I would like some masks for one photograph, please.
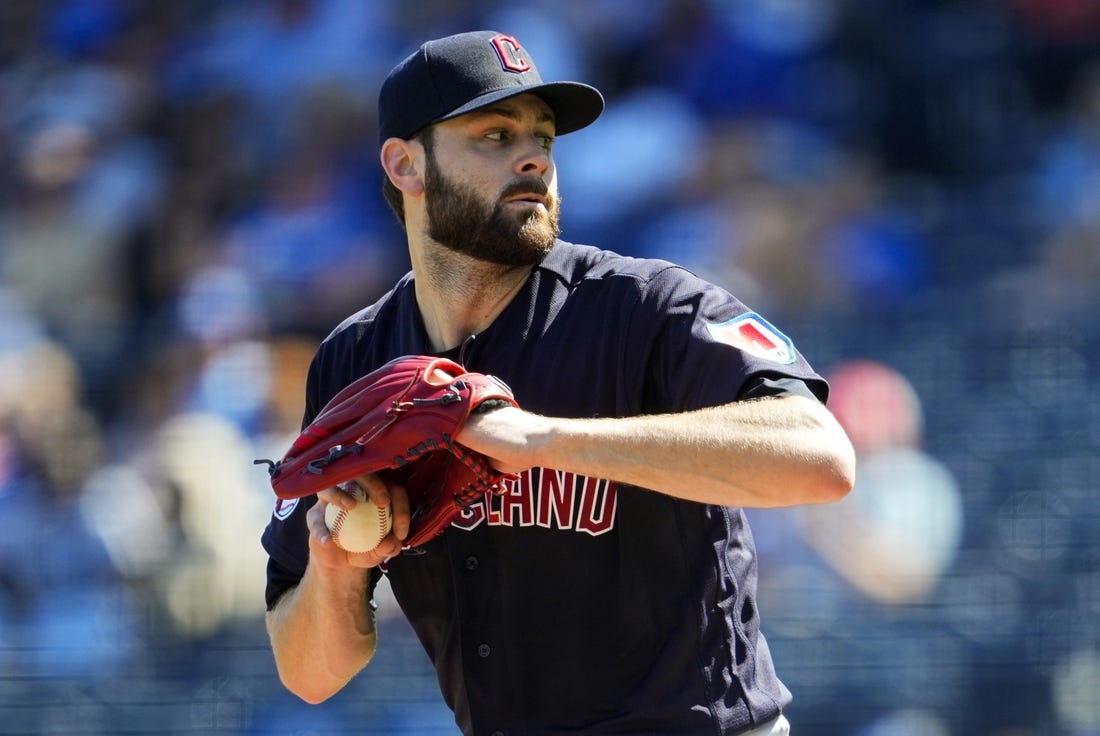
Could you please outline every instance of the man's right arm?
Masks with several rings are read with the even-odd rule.
[[[409,526],[408,497],[400,486],[389,487],[374,475],[358,479],[374,503],[383,506],[392,504],[394,509],[394,528],[376,549],[363,553],[349,553],[337,546],[325,525],[324,515],[327,504],[334,503],[350,510],[356,504],[353,497],[336,489],[329,489],[318,494],[318,502],[307,511],[306,521],[309,531],[309,561],[304,575],[297,585],[287,590],[266,615],[266,623],[281,682],[291,691],[307,702],[320,703],[338,692],[371,661],[377,646],[377,634],[370,599],[371,570],[387,558],[399,554]]]
[[[315,704],[324,701],[342,689],[372,659],[378,641],[372,612],[368,600],[369,570],[345,565],[344,569],[327,569],[312,557],[305,575],[297,586],[288,590],[266,616],[266,623],[281,682],[292,692],[307,702]]]

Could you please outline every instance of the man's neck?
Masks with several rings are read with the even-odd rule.
[[[466,338],[484,331],[510,303],[526,282],[531,272],[530,266],[510,267],[484,262],[436,246],[419,258],[414,258],[413,266],[416,279],[415,290],[418,305],[424,321],[431,349],[437,353],[458,347]]]

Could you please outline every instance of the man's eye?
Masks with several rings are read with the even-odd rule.
[[[552,136],[537,136],[541,147],[547,151],[551,151],[555,138]]]
[[[500,142],[506,139],[506,134],[502,131],[496,131],[488,134],[485,136],[491,140]]]

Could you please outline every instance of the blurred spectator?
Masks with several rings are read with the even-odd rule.
[[[51,330],[97,378],[116,357],[121,337],[117,327],[127,316],[129,290],[123,265],[125,248],[136,227],[146,224],[153,204],[146,205],[143,218],[141,203],[156,198],[157,179],[138,151],[111,150],[98,132],[75,119],[31,125],[18,143],[20,181],[15,197],[0,213],[0,278],[21,294]],[[105,100],[100,104],[113,105],[118,102]]]
[[[1063,724],[1067,733],[1084,736],[1090,736],[1100,733],[1100,701],[1096,696],[1096,686],[1100,681],[1100,652],[1094,647],[1080,647],[1057,664],[1052,683],[1055,709],[1059,722]]]
[[[81,384],[75,360],[59,345],[39,340],[0,354],[0,497],[6,509],[0,520],[0,617],[5,634],[0,643],[0,667],[25,676],[65,676],[88,680],[118,672],[138,655],[139,635],[131,600],[119,586],[124,581],[100,537],[88,523],[79,502],[83,485],[103,460],[103,445],[97,420],[80,404]]]
[[[1035,209],[1045,226],[1057,228],[1100,225],[1100,57],[1093,64],[1079,71],[1070,85],[1067,114],[1048,122],[1047,135],[1040,152],[1040,160],[1034,176],[1034,185],[1037,201]]]
[[[803,317],[824,311],[841,316],[872,312],[884,318],[904,312],[920,302],[931,278],[926,242],[913,216],[883,196],[884,176],[866,157],[840,147],[838,143],[806,126],[788,121],[755,121],[749,124],[733,122],[711,130],[708,157],[698,152],[699,168],[686,170],[682,179],[669,186],[664,205],[641,215],[646,226],[639,229],[638,253],[673,259],[723,282],[746,303],[777,313]]]
[[[922,450],[923,423],[921,402],[911,384],[894,369],[876,362],[856,360],[838,366],[827,375],[831,385],[830,407],[851,437],[857,452],[859,478],[850,496],[839,503],[805,509],[799,516],[808,542],[836,572],[872,599],[891,604],[912,603],[926,598],[955,559],[962,536],[963,509],[959,486],[948,468]]]
[[[955,634],[924,612],[936,610],[944,582],[958,556],[963,537],[962,490],[950,469],[923,450],[923,408],[914,387],[896,370],[877,360],[853,359],[842,362],[826,374],[831,386],[830,408],[849,433],[857,452],[857,483],[842,502],[803,509],[756,512],[751,518],[761,550],[761,565],[768,567],[761,590],[761,604],[773,622],[769,637],[783,667],[804,667],[810,674],[802,681],[792,714],[806,724],[826,717],[838,734],[907,734],[948,733],[949,725],[938,713],[949,711],[961,693],[952,685],[969,664],[969,651],[958,646]],[[863,710],[829,717],[838,702],[859,702]],[[844,672],[844,677],[832,678],[829,673]]]
[[[50,330],[78,360],[89,392],[104,390],[127,337],[124,328],[133,304],[127,253],[133,239],[159,215],[167,170],[160,151],[143,129],[152,100],[145,58],[115,54],[131,19],[119,4],[105,3],[58,3],[41,11],[39,31],[45,44],[39,54],[21,57],[0,76],[5,107],[2,117],[12,146],[12,171],[5,190],[11,195],[0,206],[0,280],[23,295]]]
[[[181,542],[155,582],[177,633],[188,638],[206,638],[230,623],[242,619],[256,620],[263,613],[263,586],[254,583],[254,578],[267,561],[256,549],[255,543],[273,506],[250,465],[254,450],[246,435],[222,417],[212,413],[182,413],[164,425],[155,439],[154,456],[159,479],[176,493]]]
[[[363,3],[356,0],[266,0],[262,2],[214,3],[203,23],[191,27],[169,69],[169,92],[175,100],[192,100],[209,96],[241,99],[245,139],[256,158],[281,157],[285,151],[290,120],[286,113],[304,104],[310,94],[321,88],[334,87],[361,99],[377,88],[380,71],[396,52],[397,40],[390,32],[388,16],[395,10],[392,3]]]
[[[815,65],[836,28],[835,4],[818,0],[764,1],[751,3],[730,3],[707,0],[678,0],[667,3],[653,26],[661,31],[652,34],[638,51],[638,67],[632,70],[637,78],[680,91],[697,110],[709,118],[748,117],[801,117],[809,120],[826,111],[816,107],[826,99],[818,92],[823,78],[816,78],[824,65]]]
[[[658,87],[637,89],[609,103],[596,130],[579,132],[577,139],[555,151],[556,161],[569,176],[561,183],[562,199],[568,198],[570,215],[563,225],[563,238],[584,243],[601,228],[614,227],[652,208],[664,211],[666,201],[687,184],[704,162],[702,144],[707,133],[702,121],[674,92]],[[635,247],[630,241],[621,242],[619,250],[630,253]],[[677,141],[674,157],[669,155],[668,141]],[[637,120],[645,120],[647,124],[638,130]],[[602,161],[612,162],[606,165],[594,165]]]
[[[990,317],[990,327],[1009,333],[1026,333],[1059,325],[1066,329],[1078,329],[1093,324],[1100,308],[1100,218],[1092,225],[1070,225],[1051,234],[1038,244],[1036,258],[1029,264],[991,276],[981,291],[986,300],[985,307]]]
[[[380,170],[374,162],[365,168],[360,151],[372,137],[366,133],[366,119],[344,98],[329,95],[309,99],[310,109],[287,152],[268,170],[267,185],[255,205],[228,226],[221,239],[219,260],[246,272],[260,293],[265,315],[273,330],[322,332],[383,292],[396,276],[408,269],[408,255],[387,238],[395,232],[392,217],[380,202]],[[313,298],[304,302],[295,295],[309,292]]]
[[[1044,125],[1045,135],[1041,142],[1038,165],[1028,178],[1029,191],[1035,195],[1032,216],[1039,229],[1033,247],[1034,257],[1021,265],[990,275],[982,291],[993,326],[1005,332],[1043,330],[1053,323],[1081,330],[1092,324],[1100,306],[1100,189],[1100,57],[1078,71],[1070,85],[1065,114]]]

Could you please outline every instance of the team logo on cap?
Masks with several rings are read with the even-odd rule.
[[[796,354],[791,340],[781,332],[756,313],[750,312],[720,324],[708,323],[706,327],[711,337],[717,342],[726,344],[760,358],[782,364],[789,364],[795,362]]]
[[[527,59],[525,51],[514,36],[499,34],[491,39],[491,43],[499,58],[503,69],[517,73],[522,73],[528,71],[532,68],[531,62]]]

